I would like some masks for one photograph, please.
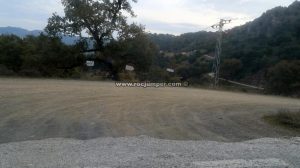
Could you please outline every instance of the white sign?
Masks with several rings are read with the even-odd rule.
[[[174,69],[168,68],[167,67],[167,72],[174,73],[176,71]]]
[[[128,65],[126,65],[125,70],[130,71],[134,71],[136,69],[132,66]]]
[[[86,61],[86,65],[89,67],[93,67],[95,64],[95,62],[93,61]]]
[[[208,75],[212,78],[216,77],[215,76],[215,73],[209,73]]]

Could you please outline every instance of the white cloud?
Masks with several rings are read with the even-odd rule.
[[[139,1],[139,4],[135,5],[134,8],[135,11],[138,16],[135,20],[143,24],[145,20],[152,20],[152,22],[156,21],[158,23],[163,23],[171,25],[180,25],[184,24],[189,25],[198,25],[191,28],[193,31],[197,31],[207,27],[209,27],[217,22],[222,18],[237,18],[230,27],[236,26],[244,23],[254,18],[247,14],[240,12],[221,11],[215,8],[214,4],[208,3],[204,0],[198,2],[196,6],[192,6],[185,0],[163,0],[165,1],[157,0],[146,0],[142,1]],[[182,27],[178,26],[175,34],[182,33],[181,28],[186,30],[186,27]],[[157,32],[158,31],[151,28],[153,26],[145,25],[148,30]],[[171,32],[174,33],[174,31]]]
[[[257,17],[268,9],[281,5],[286,6],[292,3],[294,0],[244,0],[139,0],[138,3],[133,5],[134,10],[138,16],[138,17],[131,20],[145,25],[148,31],[157,32],[179,34],[179,33],[202,30],[216,23],[220,18],[238,18],[226,28],[240,25]],[[63,13],[63,8],[61,4],[61,0],[0,0],[0,26],[17,26],[29,29],[43,29],[47,23],[47,18],[49,18],[53,12]]]

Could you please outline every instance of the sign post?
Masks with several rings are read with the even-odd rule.
[[[88,61],[90,60],[86,61],[86,66],[90,67],[94,67],[95,63],[94,61]]]
[[[176,72],[175,71],[174,69],[169,68],[168,67],[166,71],[172,73]]]
[[[132,66],[128,65],[126,65],[125,70],[130,71],[134,71],[136,69]]]

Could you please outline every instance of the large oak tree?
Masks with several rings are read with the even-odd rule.
[[[106,44],[113,39],[117,39],[127,37],[131,33],[136,32],[136,30],[143,31],[143,28],[134,24],[129,25],[127,22],[127,16],[134,17],[135,15],[132,9],[131,2],[135,2],[138,0],[61,0],[64,7],[65,16],[60,16],[56,13],[48,20],[48,24],[45,30],[49,35],[56,36],[65,35],[78,36],[82,37],[82,36],[87,34],[95,43],[95,49],[99,51],[103,51]]]

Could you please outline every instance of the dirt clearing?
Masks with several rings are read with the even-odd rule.
[[[95,82],[64,80],[13,79],[7,78],[0,78],[0,143],[51,138],[72,138],[85,140],[101,137],[117,137],[145,135],[156,138],[178,140],[193,140],[240,141],[268,137],[300,136],[299,134],[286,129],[270,125],[263,120],[263,116],[275,113],[280,109],[286,109],[295,110],[300,109],[300,100],[287,98],[226,92],[184,88],[117,88],[114,83],[104,82]]]

